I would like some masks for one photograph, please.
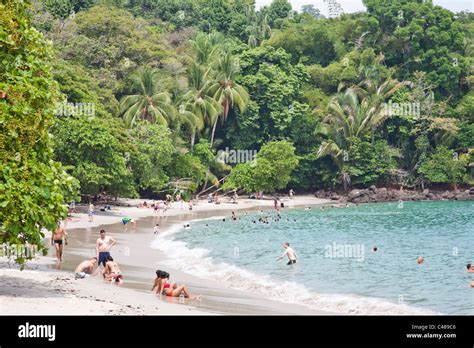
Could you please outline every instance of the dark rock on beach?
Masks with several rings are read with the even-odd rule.
[[[409,190],[389,189],[385,187],[378,188],[374,185],[373,185],[366,189],[352,189],[349,193],[345,194],[338,192],[319,190],[314,193],[317,198],[324,198],[341,203],[347,203],[345,202],[356,203],[388,202],[399,201],[410,201],[433,200],[474,200],[474,187],[467,190],[437,191],[428,189],[420,190]]]

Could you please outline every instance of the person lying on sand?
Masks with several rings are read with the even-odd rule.
[[[113,259],[110,255],[109,257],[108,255],[106,265],[104,270],[103,275],[106,281],[113,282],[117,282],[119,286],[120,285],[122,284],[122,275],[120,269],[118,265]]]
[[[201,296],[195,296],[191,295],[185,285],[177,286],[175,282],[169,283],[169,278],[170,276],[168,272],[161,272],[161,279],[158,280],[159,284],[159,288],[160,300],[162,296],[175,297],[179,297],[183,293],[184,297],[186,298],[199,300]]]
[[[474,273],[474,268],[470,263],[466,265],[467,269],[467,272],[470,273]]]
[[[86,274],[92,274],[93,272],[94,267],[98,260],[97,257],[93,257],[89,260],[86,260],[82,262],[76,267],[75,272],[75,278],[77,279],[81,279],[85,278]]]

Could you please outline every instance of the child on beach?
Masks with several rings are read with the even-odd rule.
[[[123,278],[119,267],[117,263],[115,262],[114,262],[113,258],[109,255],[106,260],[107,260],[105,268],[103,272],[103,275],[105,280],[111,282],[115,282],[119,284],[117,285],[122,285],[123,281],[122,278]]]
[[[156,224],[154,227],[153,232],[154,230],[154,234],[158,234],[158,230],[159,224]]]

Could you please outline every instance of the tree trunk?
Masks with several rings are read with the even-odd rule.
[[[211,142],[210,140],[211,149],[213,144],[215,133],[215,132],[218,120],[219,117],[216,117],[215,123],[214,123],[211,136]]]
[[[191,146],[191,151],[193,151],[193,149],[195,141],[195,137],[194,133],[191,137],[191,141],[190,148]]]

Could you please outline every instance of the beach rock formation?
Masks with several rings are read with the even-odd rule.
[[[409,190],[389,189],[385,187],[378,188],[374,185],[373,185],[366,189],[352,189],[349,193],[345,194],[323,190],[319,190],[314,193],[317,198],[324,198],[343,203],[370,203],[381,202],[404,201],[439,200],[474,200],[474,187],[466,190],[438,191],[427,189],[421,191],[415,190]]]

